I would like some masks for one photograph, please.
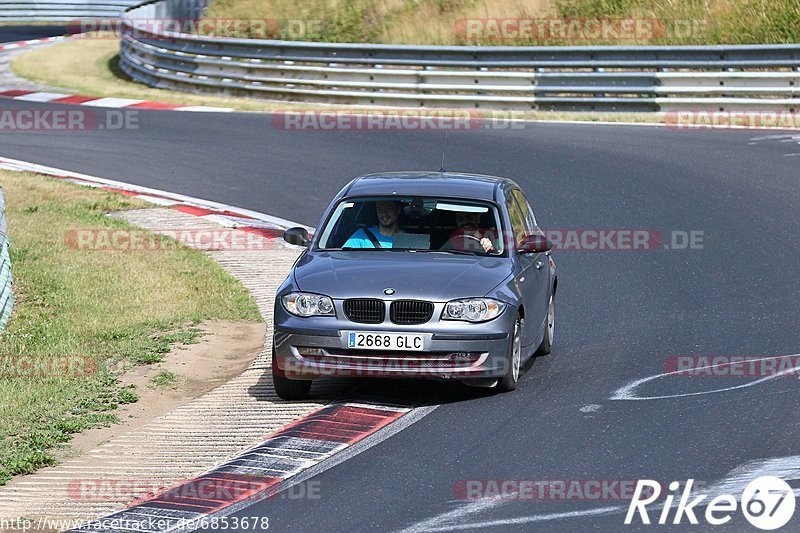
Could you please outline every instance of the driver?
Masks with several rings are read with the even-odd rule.
[[[493,243],[493,236],[491,232],[485,231],[479,229],[480,219],[480,213],[470,212],[456,212],[455,219],[457,228],[453,232],[448,240],[442,247],[442,249],[470,250],[477,248],[478,244],[485,252],[489,253],[497,251]]]
[[[365,228],[359,228],[348,239],[343,246],[345,248],[392,248],[395,234],[401,232],[398,226],[398,220],[402,207],[399,202],[391,201],[378,201],[376,204],[376,212],[378,220],[378,225]]]

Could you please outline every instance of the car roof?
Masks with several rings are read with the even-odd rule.
[[[347,197],[360,196],[405,195],[436,196],[444,196],[495,201],[497,189],[517,187],[516,183],[508,178],[476,174],[449,172],[407,171],[405,172],[387,172],[365,175],[354,179],[343,195]]]

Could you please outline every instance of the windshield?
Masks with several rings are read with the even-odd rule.
[[[500,220],[498,210],[493,204],[447,198],[415,197],[372,197],[342,200],[336,207],[320,235],[318,248],[328,250],[370,250],[435,252],[486,255],[499,255],[503,253],[503,246]]]

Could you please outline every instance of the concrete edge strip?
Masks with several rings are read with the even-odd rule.
[[[200,528],[213,515],[225,515],[226,511],[240,508],[275,495],[285,489],[293,478],[375,434],[410,412],[411,408],[375,406],[345,402],[327,405],[290,424],[243,453],[193,479],[166,490],[145,501],[117,513],[85,523],[73,532],[101,530],[110,533],[135,531],[156,532],[179,530],[188,531]]]

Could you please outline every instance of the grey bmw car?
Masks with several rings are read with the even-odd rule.
[[[395,172],[365,175],[352,180],[333,198],[312,238],[304,228],[291,228],[283,234],[287,243],[306,247],[276,294],[272,370],[275,392],[283,399],[307,398],[313,379],[328,377],[394,377],[456,379],[473,386],[492,387],[501,392],[515,389],[523,362],[531,356],[549,354],[553,341],[557,276],[550,246],[522,189],[509,178],[442,172]]]

